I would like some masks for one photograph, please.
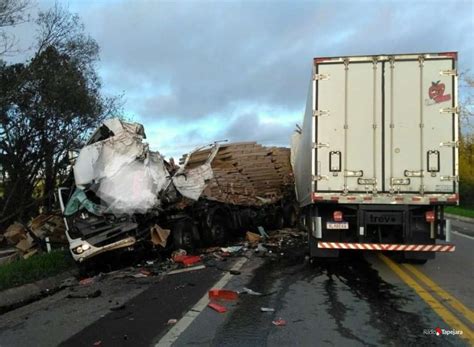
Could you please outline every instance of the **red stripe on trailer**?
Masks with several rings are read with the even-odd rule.
[[[427,245],[411,244],[406,245],[404,244],[388,244],[366,243],[352,243],[330,242],[318,242],[318,248],[331,249],[347,249],[370,250],[395,251],[408,251],[431,252],[451,252],[455,251],[455,244],[447,244],[441,245],[431,244]]]

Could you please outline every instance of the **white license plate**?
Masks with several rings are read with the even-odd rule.
[[[349,225],[348,222],[327,222],[326,226],[328,230],[329,229],[338,230],[345,229],[349,229]]]

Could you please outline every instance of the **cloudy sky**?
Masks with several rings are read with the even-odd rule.
[[[302,120],[312,60],[316,56],[361,55],[418,52],[459,51],[460,70],[474,69],[473,43],[474,21],[474,1],[419,1],[415,0],[383,1],[222,1],[181,1],[171,2],[136,0],[65,0],[71,11],[79,14],[91,36],[96,39],[101,48],[101,61],[98,67],[105,92],[111,94],[125,94],[125,110],[128,117],[144,124],[151,147],[167,156],[176,156],[199,145],[226,139],[233,141],[256,140],[265,144],[287,145],[294,126]],[[51,1],[37,0],[37,8],[44,9],[52,5]],[[28,31],[23,28],[23,43],[26,47]]]

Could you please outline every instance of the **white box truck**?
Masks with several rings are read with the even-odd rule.
[[[312,72],[303,125],[293,140],[292,152],[297,195],[303,224],[309,232],[310,254],[315,257],[337,257],[341,249],[397,251],[405,258],[422,263],[434,257],[435,252],[454,251],[455,246],[446,242],[436,244],[437,239],[450,242],[450,222],[444,218],[444,206],[458,204],[458,153],[457,52],[314,58]]]

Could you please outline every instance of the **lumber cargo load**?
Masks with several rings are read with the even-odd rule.
[[[210,163],[212,174],[201,194],[201,198],[236,205],[258,206],[278,202],[286,194],[293,189],[293,178],[290,161],[290,149],[279,147],[267,147],[254,142],[243,142],[239,143],[218,144],[213,147],[197,150],[181,158],[180,164],[184,165],[184,171],[188,172]]]

